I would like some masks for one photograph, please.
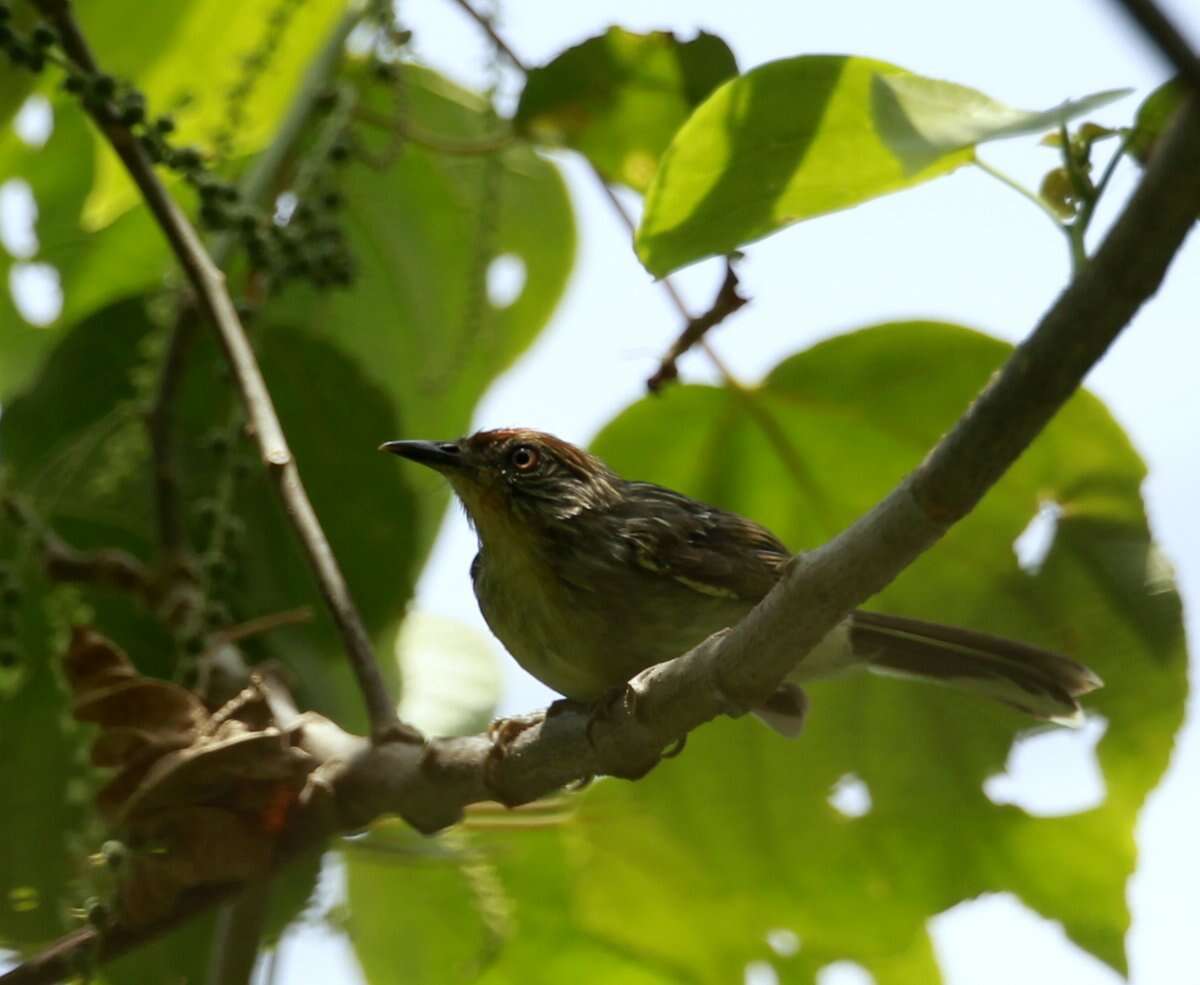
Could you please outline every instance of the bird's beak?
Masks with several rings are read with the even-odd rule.
[[[400,441],[387,441],[379,446],[379,450],[392,453],[438,470],[449,468],[462,468],[465,464],[463,451],[457,442],[437,441]]]

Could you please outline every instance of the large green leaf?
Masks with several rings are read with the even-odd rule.
[[[6,751],[6,767],[10,776],[6,798],[5,838],[0,839],[0,948],[25,949],[53,938],[68,928],[67,907],[84,901],[73,885],[82,868],[82,851],[67,842],[70,836],[83,834],[86,815],[87,772],[79,760],[80,731],[65,715],[66,696],[53,663],[45,602],[47,589],[35,560],[23,552],[12,526],[0,519],[0,560],[10,564],[24,597],[17,613],[14,637],[1,640],[5,647],[16,644],[15,663],[0,665],[0,742]]]
[[[471,411],[486,386],[528,346],[550,318],[573,264],[575,233],[570,203],[558,170],[519,141],[490,156],[445,155],[408,143],[385,169],[352,163],[342,178],[346,228],[359,271],[351,291],[317,293],[303,286],[289,290],[265,309],[263,320],[318,336],[349,355],[396,406],[407,437],[457,436],[468,426]],[[403,75],[405,120],[425,133],[461,142],[495,134],[499,125],[483,99],[425,70],[411,68]],[[489,265],[502,256],[519,262],[524,272],[523,287],[511,304],[497,304],[488,298],[486,276]],[[446,499],[443,482],[420,484],[422,543],[430,543]],[[376,85],[363,93],[368,105],[379,113],[395,113],[392,97]],[[374,443],[400,435],[378,434]]]
[[[12,489],[28,494],[48,521],[79,548],[118,546],[145,558],[153,555],[154,536],[151,483],[137,383],[156,362],[147,353],[151,327],[141,298],[106,308],[73,329],[53,352],[35,387],[6,407],[0,422],[0,454]],[[267,332],[258,346],[263,369],[307,487],[370,630],[381,635],[402,617],[415,577],[415,517],[405,473],[375,451],[378,435],[400,429],[392,404],[364,378],[348,358],[320,338]],[[321,673],[343,674],[341,649],[274,489],[260,466],[250,465],[234,506],[247,537],[236,596],[243,619],[309,604],[314,616],[311,624],[278,630],[271,648],[301,670],[304,683],[327,710],[356,715],[358,702],[352,691],[322,684]],[[221,463],[202,448],[206,433],[223,424],[233,401],[212,336],[204,332],[195,340],[178,405],[177,465],[184,508],[192,515],[202,500],[212,497]],[[146,648],[151,619],[135,630]],[[129,647],[128,637],[103,622],[102,627]],[[204,544],[198,520],[192,526],[194,545]],[[387,577],[379,577],[380,557],[388,558]],[[105,619],[117,618],[115,610],[103,608]]]
[[[726,253],[797,221],[838,210],[941,176],[971,161],[977,143],[1044,129],[1120,97],[1124,92],[1099,93],[1038,114],[1011,109],[967,87],[922,77],[885,62],[850,56],[800,56],[763,65],[721,86],[682,126],[664,156],[650,188],[635,245],[646,268],[658,276],[707,256]]]
[[[687,957],[698,980],[724,980],[762,950],[757,943],[772,926],[791,929],[823,958],[850,957],[871,968],[879,982],[929,979],[899,969],[929,961],[923,930],[929,916],[985,891],[1009,890],[1063,925],[1071,937],[1116,968],[1124,968],[1125,884],[1134,867],[1133,828],[1139,807],[1166,767],[1186,695],[1185,656],[1178,597],[1160,577],[1138,490],[1145,468],[1097,400],[1081,393],[969,518],[876,600],[883,609],[986,629],[1064,649],[1088,661],[1108,683],[1087,705],[1109,722],[1097,752],[1109,795],[1100,807],[1067,817],[1039,818],[988,802],[981,784],[1003,767],[1015,731],[1027,723],[1014,713],[945,690],[869,677],[814,685],[810,726],[797,745],[784,744],[752,722],[724,722],[697,732],[684,755],[638,784],[602,784],[585,799],[584,821],[602,879],[586,880],[584,927],[654,953]],[[763,520],[797,549],[823,542],[880,498],[928,449],[1007,354],[1004,345],[950,326],[918,323],[880,327],[833,340],[782,363],[753,395],[780,422],[803,476],[781,462],[735,395],[711,388],[680,388],[627,410],[597,440],[596,449],[623,473],[659,481]],[[1044,500],[1057,501],[1064,514],[1044,567],[1034,574],[1018,568],[1011,544]],[[846,773],[865,781],[874,807],[861,819],[844,818],[826,804],[826,792]],[[678,897],[689,899],[689,919],[663,926]]]
[[[546,65],[530,70],[514,120],[515,127],[536,141],[569,146],[584,153],[606,179],[645,192],[659,159],[679,126],[716,86],[738,72],[733,54],[719,37],[703,32],[685,43],[669,32],[639,34],[611,26],[605,33],[566,50]]]
[[[487,983],[495,985],[519,981],[535,985],[554,985],[566,981],[592,985],[666,985],[680,980],[672,966],[589,935],[572,922],[579,888],[577,842],[574,829],[544,818],[484,832],[454,833],[431,842],[408,831],[372,834],[364,847],[348,849],[349,930],[369,985]]]
[[[498,647],[493,639],[462,623],[416,610],[408,614],[397,640],[395,650],[403,692],[398,711],[402,719],[429,735],[444,736],[471,734],[485,729],[492,720],[503,689],[503,675]]]

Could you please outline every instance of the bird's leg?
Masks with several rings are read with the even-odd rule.
[[[593,731],[597,724],[606,724],[613,720],[618,709],[626,710],[632,717],[637,718],[637,692],[630,682],[623,682],[607,690],[591,707],[586,732],[589,743],[595,748],[595,741]]]
[[[575,713],[582,714],[586,713],[590,710],[591,706],[581,702],[568,698],[559,698],[552,702],[545,711],[545,717],[547,720],[567,713]]]
[[[599,726],[612,724],[622,719],[644,726],[639,705],[640,692],[635,683],[636,677],[633,681],[620,684],[606,692],[592,707],[586,730],[588,742],[602,758],[612,759],[611,753],[616,750],[609,749],[606,754],[597,740],[595,729]],[[647,774],[665,757],[675,756],[682,750],[685,737],[679,737],[665,753],[654,754],[644,760],[633,760],[634,765],[630,766],[629,750],[618,754],[617,758],[622,764],[620,772],[610,768],[605,771],[610,775],[631,780],[639,779]],[[620,729],[609,734],[620,744]],[[636,746],[641,740],[634,740]],[[604,746],[611,745],[606,740]]]
[[[523,715],[494,719],[488,727],[487,735],[491,745],[483,764],[484,782],[488,789],[494,793],[497,800],[507,806],[512,806],[504,795],[497,773],[501,763],[505,760],[518,737],[526,731],[539,725],[556,713],[555,706],[561,702],[554,702],[547,711],[540,710]]]

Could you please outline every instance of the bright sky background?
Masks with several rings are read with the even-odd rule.
[[[1027,333],[1070,276],[1065,243],[1036,208],[976,169],[966,169],[920,188],[794,228],[749,248],[738,273],[752,304],[711,338],[738,376],[753,381],[786,356],[832,334],[882,321],[921,316],[958,322],[1015,342]],[[632,29],[671,29],[688,38],[703,27],[728,41],[743,70],[779,57],[807,53],[847,53],[878,57],[927,75],[967,84],[1016,107],[1042,110],[1068,98],[1115,87],[1134,86],[1137,95],[1093,116],[1100,122],[1127,123],[1141,97],[1169,72],[1108,0],[1011,0],[986,4],[947,0],[852,0],[823,4],[712,0],[610,0],[604,3],[500,0],[500,28],[527,63],[536,64],[613,23]],[[577,269],[553,323],[525,359],[494,386],[477,411],[475,426],[531,425],[583,444],[622,407],[644,395],[643,383],[680,327],[680,319],[635,260],[622,229],[586,168],[571,155],[561,155],[579,220]],[[1164,288],[1087,381],[1121,421],[1152,468],[1145,492],[1155,533],[1176,567],[1192,640],[1200,638],[1200,403],[1200,236],[1177,257]],[[1135,985],[1172,985],[1200,964],[1195,928],[1200,921],[1200,730],[1194,698],[1168,776],[1144,809],[1137,832],[1142,860],[1129,892],[1135,921],[1128,943]],[[1116,985],[1117,975],[1067,941],[1059,928],[1005,895],[961,905],[930,922],[936,948],[950,984]],[[1103,793],[1090,752],[1099,731],[1086,729],[1025,742],[991,792],[1034,809],[1085,807]],[[491,57],[472,24],[447,0],[410,1],[401,7],[419,56],[458,81],[482,87],[491,76]],[[452,511],[418,592],[417,607],[483,627],[466,574],[476,544],[459,513]],[[275,982],[362,982],[345,942],[321,928],[308,928],[285,938]],[[1055,158],[1029,139],[986,147],[982,155],[1034,187]],[[554,696],[506,660],[509,675],[505,712],[543,706]],[[711,262],[684,272],[677,281],[695,311],[707,305],[721,277]],[[1122,166],[1096,224],[1097,235],[1137,179],[1134,167]],[[1186,0],[1162,2],[1200,43],[1200,6]],[[685,380],[716,380],[702,356],[689,356],[680,365]],[[858,985],[871,979],[859,970],[844,967],[823,977],[821,985]],[[746,985],[771,985],[773,974],[758,968]],[[327,891],[336,893],[337,872],[330,872]]]

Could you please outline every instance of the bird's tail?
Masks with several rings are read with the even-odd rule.
[[[1077,698],[1102,686],[1102,680],[1087,667],[1059,653],[982,632],[874,612],[856,611],[849,620],[850,644],[855,656],[873,672],[933,682],[975,693],[1009,705],[1038,719],[1069,725],[1080,725],[1083,717]]]
[[[1075,726],[1083,721],[1077,697],[1099,688],[1103,681],[1088,668],[1064,655],[982,632],[874,612],[856,611],[824,639],[755,714],[775,731],[790,738],[801,732],[808,703],[800,684],[862,668],[881,674],[942,684],[1003,702],[1037,719]]]

